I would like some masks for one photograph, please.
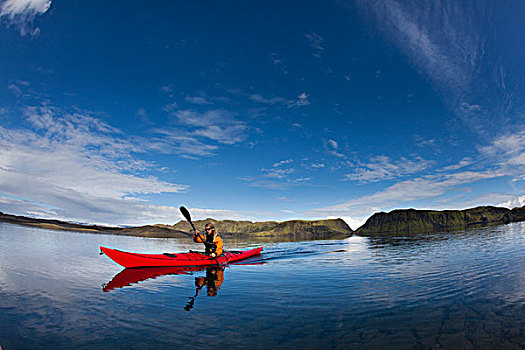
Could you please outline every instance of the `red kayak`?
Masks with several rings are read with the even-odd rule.
[[[144,267],[182,266],[199,266],[222,265],[255,256],[260,254],[263,248],[261,247],[245,251],[232,251],[226,252],[217,258],[213,258],[203,253],[199,252],[178,253],[150,254],[135,253],[122,251],[101,246],[100,250],[115,262],[127,268]]]

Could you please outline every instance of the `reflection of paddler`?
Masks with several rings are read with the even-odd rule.
[[[195,285],[199,291],[205,285],[207,289],[207,296],[216,296],[218,291],[220,288],[224,280],[224,267],[210,267],[206,269],[206,277],[195,277]]]
[[[206,287],[208,296],[216,296],[224,280],[224,267],[215,266],[206,268],[206,277],[195,277],[195,283],[196,291],[194,296],[189,298],[190,300],[184,308],[187,312],[194,308],[195,301],[199,293],[205,285]]]

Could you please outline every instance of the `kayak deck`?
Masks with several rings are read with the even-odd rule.
[[[143,267],[187,266],[198,266],[221,265],[240,260],[260,254],[263,248],[259,247],[254,249],[243,251],[236,251],[226,252],[222,255],[216,258],[212,258],[209,256],[199,252],[195,252],[191,251],[186,253],[181,253],[147,254],[128,252],[123,251],[100,246],[100,250],[112,260],[118,264],[126,268]]]

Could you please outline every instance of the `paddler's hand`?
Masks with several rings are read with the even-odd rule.
[[[212,253],[209,255],[213,258],[215,258],[217,256],[216,253]]]

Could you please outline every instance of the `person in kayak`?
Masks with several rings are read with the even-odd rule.
[[[212,223],[207,223],[205,226],[205,235],[200,234],[200,231],[196,230],[193,236],[193,241],[197,243],[204,243],[205,247],[205,251],[207,255],[211,256],[213,258],[220,256],[223,252],[223,240],[215,229]]]

